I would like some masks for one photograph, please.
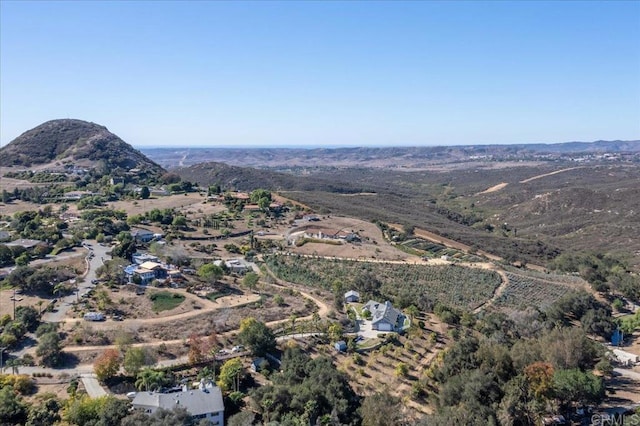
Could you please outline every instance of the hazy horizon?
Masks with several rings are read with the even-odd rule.
[[[187,146],[173,145],[140,145],[130,144],[135,148],[139,150],[152,149],[219,149],[298,149],[304,150],[323,149],[376,148],[419,148],[454,147],[477,146],[498,146],[521,145],[555,145],[577,143],[592,144],[600,142],[640,143],[640,139],[623,140],[617,139],[612,139],[608,140],[582,141],[547,142],[501,143],[457,144],[409,145],[400,144],[392,145],[271,145],[267,146],[263,145],[245,145],[241,146],[225,145],[191,145]]]
[[[28,2],[2,1],[0,7],[0,146],[32,128],[54,118],[73,117],[101,124],[135,147],[164,146],[311,147],[499,145],[580,141],[640,139],[640,2],[435,2]]]

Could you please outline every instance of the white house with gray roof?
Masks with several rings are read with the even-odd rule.
[[[399,331],[402,329],[404,322],[404,315],[393,307],[389,301],[381,303],[371,300],[363,306],[363,311],[367,310],[371,313],[372,329],[380,331]]]
[[[224,426],[224,407],[222,394],[219,387],[208,385],[196,389],[169,393],[147,392],[138,392],[132,402],[133,408],[144,412],[148,414],[152,414],[160,408],[171,410],[177,407],[183,407],[191,414],[191,418],[197,422],[203,419],[208,419],[213,425]]]

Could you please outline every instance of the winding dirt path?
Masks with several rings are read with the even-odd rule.
[[[204,313],[214,311],[218,309],[231,307],[230,305],[226,305],[207,310],[203,309],[163,318],[153,318],[154,322],[167,322],[176,319],[182,319],[200,315]],[[297,286],[291,284],[292,287],[299,292],[302,296],[311,300],[318,306],[318,310],[317,314],[322,318],[326,316],[331,308],[322,300],[303,291],[300,291]],[[108,349],[117,349],[118,345],[97,345],[93,346],[66,346],[62,351],[73,353],[103,350]],[[172,345],[183,344],[187,337],[178,339],[136,343],[132,344],[133,347],[156,347],[163,344],[168,345]],[[251,301],[242,301],[233,306],[239,306],[259,300],[260,297],[257,293],[250,295]],[[287,318],[283,319],[267,322],[266,325],[270,327],[291,321]],[[225,336],[236,334],[238,330],[229,330],[218,335]],[[313,319],[313,314],[303,317],[297,318],[297,321],[304,321]],[[272,284],[271,285],[283,288],[291,288],[284,285]],[[117,324],[123,324],[123,321]],[[284,282],[282,280],[277,281]]]
[[[505,188],[508,184],[507,182],[502,182],[487,189],[483,191],[477,193],[476,195],[488,194],[489,193],[496,192]]]
[[[518,183],[522,183],[520,184],[531,182],[531,181],[550,176],[568,171],[584,168],[585,167],[579,166],[581,167],[575,167],[558,170],[551,172],[531,177],[523,180]]]
[[[504,271],[495,267],[494,265],[488,264],[491,267],[487,268],[496,272],[500,275],[502,283],[496,288],[492,297],[482,304],[473,310],[473,313],[476,314],[486,308],[490,306],[501,296],[508,285],[510,281],[508,277]]]
[[[94,329],[111,329],[116,325],[126,327],[136,327],[144,325],[162,323],[177,320],[184,320],[221,309],[238,307],[256,302],[261,298],[258,294],[254,294],[239,296],[226,296],[219,299],[215,302],[195,296],[186,292],[180,292],[188,295],[185,300],[196,300],[200,303],[204,303],[208,305],[206,307],[172,315],[151,318],[127,319],[117,322],[112,320],[108,320],[103,322],[92,322],[90,326]],[[61,322],[70,323],[85,322],[82,318],[66,318]]]

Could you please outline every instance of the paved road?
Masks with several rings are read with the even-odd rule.
[[[107,260],[106,252],[110,251],[110,247],[101,246],[94,240],[87,240],[83,243],[88,245],[90,249],[90,253],[94,253],[94,257],[88,260],[89,269],[83,278],[83,282],[78,282],[78,289],[77,293],[66,296],[60,299],[56,306],[56,311],[52,312],[46,312],[41,319],[45,322],[60,322],[65,318],[66,314],[76,301],[91,289],[95,285],[90,282],[96,278],[96,270],[102,265],[103,260]]]

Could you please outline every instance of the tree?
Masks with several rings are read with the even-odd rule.
[[[165,373],[161,371],[157,371],[150,368],[145,368],[138,373],[137,378],[135,385],[137,389],[142,390],[148,391],[159,390],[165,385],[166,381]]]
[[[585,405],[589,403],[597,404],[605,397],[605,388],[602,379],[589,372],[583,372],[577,369],[571,369],[569,370],[560,370],[555,372],[554,377],[554,387],[557,399],[566,404],[575,403]]]
[[[227,421],[227,426],[253,426],[255,418],[255,413],[248,411],[242,411],[229,417]]]
[[[143,186],[141,189],[140,193],[140,197],[143,199],[148,199],[150,196],[151,195],[148,186]]]
[[[187,218],[184,216],[175,216],[172,222],[172,226],[179,229],[185,229],[187,225]]]
[[[249,317],[241,321],[240,330],[238,337],[239,341],[244,345],[250,348],[255,355],[262,356],[274,350],[276,345],[275,337],[270,329],[262,322],[250,317]]]
[[[12,251],[5,245],[4,244],[0,244],[0,267],[2,267],[13,264],[13,262],[14,264]]]
[[[131,261],[132,256],[136,251],[136,245],[134,239],[126,239],[122,241],[112,249],[111,253],[113,258],[118,257]]]
[[[18,306],[16,309],[16,316],[15,320],[21,323],[25,326],[26,330],[31,332],[35,331],[39,324],[39,314],[37,310],[31,306]]]
[[[233,389],[235,391],[239,391],[239,384],[244,374],[244,369],[241,360],[238,358],[234,358],[227,361],[222,365],[217,383],[220,388],[226,391]]]
[[[244,276],[243,280],[243,284],[247,287],[252,291],[254,290],[259,280],[259,276],[255,273],[253,272],[249,272]]]
[[[333,341],[338,341],[342,339],[343,333],[343,329],[341,324],[337,322],[336,322],[329,325],[328,330],[328,334],[332,342]]]
[[[0,424],[5,425],[15,425],[24,424],[27,418],[27,408],[22,399],[13,389],[11,386],[5,386],[0,389]]]
[[[549,363],[541,362],[537,362],[527,366],[524,370],[524,374],[535,397],[540,400],[549,398],[552,396],[554,383],[554,367]]]
[[[199,277],[200,277],[212,284],[215,284],[224,274],[224,272],[220,266],[213,264],[205,264],[199,268],[197,273]]]
[[[271,202],[272,196],[270,192],[264,189],[257,189],[253,191],[252,191],[250,195],[250,199],[252,203],[259,204],[261,199],[266,199],[267,202]]]
[[[386,426],[390,425],[401,424],[402,416],[402,406],[399,399],[386,392],[369,395],[365,398],[360,409],[363,426]]]
[[[108,379],[114,377],[118,373],[120,366],[120,360],[119,351],[115,349],[107,349],[95,360],[94,365],[94,370],[98,379],[103,382]]]
[[[408,366],[404,363],[401,362],[397,364],[395,370],[395,375],[399,377],[406,377],[408,373]]]
[[[124,357],[123,363],[123,367],[126,373],[132,376],[136,376],[140,371],[142,367],[149,364],[149,355],[144,348],[133,347],[129,347],[126,351]]]
[[[32,405],[29,410],[26,426],[50,426],[61,420],[59,413],[61,406],[57,398],[52,397],[47,399],[41,404]]]
[[[49,332],[40,337],[38,346],[36,350],[36,355],[40,357],[42,364],[48,367],[53,367],[58,366],[62,359],[61,347],[60,343],[61,341],[57,332]]]
[[[188,344],[189,348],[188,357],[189,363],[193,364],[197,364],[202,362],[206,360],[213,346],[211,343],[215,341],[204,339],[199,336],[195,334],[189,336]]]

